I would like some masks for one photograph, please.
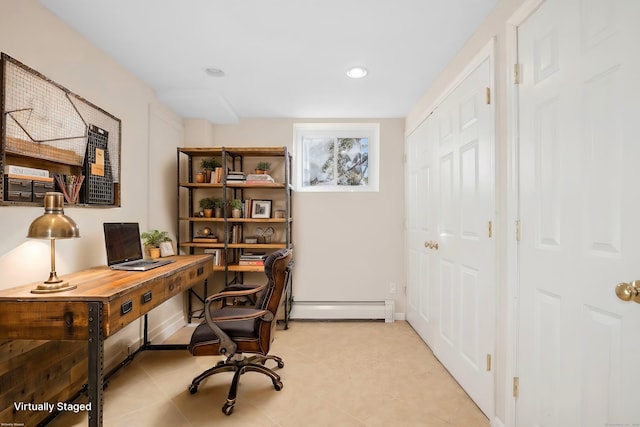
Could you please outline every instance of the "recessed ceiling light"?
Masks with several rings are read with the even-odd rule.
[[[366,68],[362,67],[353,67],[347,71],[347,76],[351,78],[357,79],[362,78],[366,76],[368,72]]]
[[[222,77],[226,74],[222,70],[217,68],[209,67],[210,68],[206,68],[205,71],[209,76],[216,77]]]

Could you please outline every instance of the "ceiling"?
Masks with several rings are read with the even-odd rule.
[[[499,0],[143,0],[39,0],[44,6],[154,89],[160,99],[183,117],[206,119],[215,124],[233,124],[244,118],[376,118],[405,117],[437,76],[460,49]],[[352,66],[365,66],[369,75],[358,80],[348,78],[345,71]],[[205,71],[208,67],[224,71],[223,77],[210,76]]]

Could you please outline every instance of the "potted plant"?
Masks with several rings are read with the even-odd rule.
[[[151,258],[160,258],[160,244],[164,242],[171,241],[166,231],[152,230],[145,232],[141,233],[144,244],[148,251]]]
[[[223,206],[223,202],[222,199],[218,198],[212,198],[213,203],[214,215],[217,219],[223,217],[222,210]]]
[[[269,170],[271,166],[271,162],[261,161],[259,162],[258,162],[255,168],[255,173],[258,174],[266,174]]]
[[[211,182],[211,175],[212,171],[221,166],[220,162],[218,162],[218,160],[214,158],[206,158],[202,160],[200,165],[205,173],[204,181],[208,183]]]
[[[232,199],[229,203],[229,205],[231,209],[232,217],[235,218],[241,218],[242,216],[242,210],[243,204],[242,200],[238,199]]]
[[[203,209],[204,217],[211,218],[213,215],[213,211],[215,204],[214,199],[210,197],[206,197],[208,198],[204,198],[199,201],[200,208]]]

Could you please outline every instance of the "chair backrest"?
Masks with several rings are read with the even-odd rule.
[[[273,337],[270,330],[275,327],[276,323],[275,317],[284,297],[284,292],[292,270],[293,249],[281,249],[270,254],[265,261],[264,269],[267,279],[267,283],[265,289],[257,300],[255,307],[259,309],[264,309],[270,311],[274,316],[273,321],[269,322],[259,321],[256,325],[259,329],[258,333],[264,341],[262,345],[268,345],[267,341],[271,341]]]

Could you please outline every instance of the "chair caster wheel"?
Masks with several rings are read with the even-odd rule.
[[[191,384],[188,389],[189,389],[190,394],[195,394],[198,390],[198,386],[193,384]]]
[[[273,383],[274,387],[275,390],[278,391],[282,390],[283,386],[283,384],[280,380],[279,382],[275,382]]]
[[[226,415],[228,416],[232,414],[234,409],[234,405],[228,404],[230,403],[225,403],[222,408],[222,412]]]

